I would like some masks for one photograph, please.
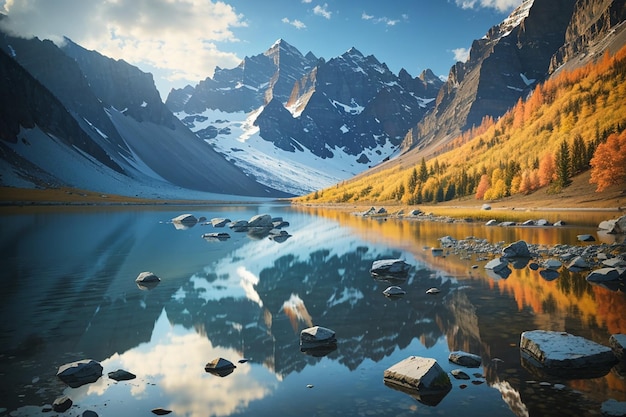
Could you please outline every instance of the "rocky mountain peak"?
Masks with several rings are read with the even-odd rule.
[[[299,79],[317,63],[317,59],[311,52],[304,57],[300,51],[282,39],[278,39],[269,49],[260,54],[244,58],[237,67],[230,69],[224,69],[216,67],[213,78],[208,77],[197,85],[194,92],[190,94],[189,89],[181,90],[172,90],[168,96],[165,104],[174,112],[184,111],[189,114],[200,113],[207,109],[218,109],[229,112],[240,111],[248,112],[266,104],[275,98],[284,103],[288,100],[294,83]]]
[[[526,0],[501,23],[491,28],[484,37],[473,42],[470,51],[469,59],[465,62],[458,62],[451,68],[448,78],[439,93],[434,111],[425,117],[407,136],[403,145],[405,148],[424,147],[431,143],[450,140],[468,128],[479,125],[485,116],[500,117],[521,97],[529,93],[536,84],[548,76],[551,57],[565,43],[565,33],[571,18],[576,0]]]

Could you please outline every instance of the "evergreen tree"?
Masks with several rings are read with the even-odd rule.
[[[570,152],[569,147],[566,140],[563,140],[560,146],[556,156],[556,177],[557,175],[556,183],[561,187],[567,187],[570,183],[570,178],[571,174],[570,167]]]
[[[429,176],[428,171],[424,157],[422,157],[420,166],[419,175],[419,180],[423,183],[425,183]]]
[[[414,167],[409,178],[407,187],[409,193],[413,193],[415,190],[419,178],[418,176],[417,169]]]
[[[448,187],[445,194],[444,201],[449,201],[455,198],[456,196],[456,187],[454,183],[450,183]]]
[[[579,173],[583,171],[588,168],[587,155],[587,150],[583,139],[581,135],[576,135],[573,142],[571,152],[571,174],[573,175]]]

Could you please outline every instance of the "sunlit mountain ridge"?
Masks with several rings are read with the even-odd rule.
[[[555,195],[567,187],[573,176],[592,169],[591,180],[600,188],[602,181],[599,176],[603,170],[610,170],[615,178],[610,185],[623,185],[626,180],[624,173],[624,131],[626,127],[626,48],[622,48],[614,56],[607,52],[598,60],[571,71],[563,70],[535,88],[525,100],[520,99],[515,106],[498,119],[485,117],[482,124],[460,135],[449,143],[432,149],[430,154],[417,150],[413,150],[377,169],[336,186],[302,197],[298,201],[315,202],[369,203],[392,202],[409,204],[436,203],[472,195],[481,200],[494,200],[516,194],[529,194],[541,188]],[[614,149],[595,158],[598,149],[605,151]]]

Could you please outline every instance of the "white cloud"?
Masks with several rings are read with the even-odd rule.
[[[3,22],[4,27],[16,36],[35,37],[59,41],[64,35],[88,49],[92,49],[112,58],[121,59],[138,66],[145,64],[164,71],[168,80],[199,80],[211,75],[216,65],[224,67],[236,65],[241,61],[235,54],[221,51],[216,42],[238,42],[231,29],[248,25],[242,15],[237,14],[232,6],[219,1],[209,0],[80,0],[6,0],[4,12],[10,17]]]
[[[307,4],[312,2],[312,0],[302,0],[302,3],[306,3]]]
[[[509,12],[522,3],[522,0],[455,0],[456,4],[460,7],[464,9],[485,8],[492,8],[497,10],[501,12]]]
[[[387,26],[394,26],[402,21],[408,21],[408,14],[402,14],[400,19],[392,19],[385,16],[377,18],[375,16],[367,14],[366,12],[363,12],[361,16],[361,20],[369,20],[376,24],[381,23]]]
[[[305,29],[306,27],[306,25],[301,21],[297,19],[291,20],[285,17],[281,20],[282,22],[293,26],[298,29]]]
[[[314,15],[315,14],[321,16],[327,19],[331,19],[332,12],[331,12],[327,10],[328,6],[329,5],[325,3],[323,6],[317,5],[313,8]]]
[[[452,50],[452,52],[454,56],[455,61],[466,62],[469,57],[470,50],[467,48],[457,48]]]

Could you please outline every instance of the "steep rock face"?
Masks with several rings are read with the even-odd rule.
[[[499,117],[521,97],[528,93],[538,82],[548,77],[551,57],[564,43],[566,30],[572,16],[575,0],[525,0],[512,14],[499,25],[492,27],[484,37],[473,42],[468,60],[464,63],[457,63],[451,68],[448,80],[439,92],[434,110],[407,134],[403,145],[405,149],[416,147],[421,148],[437,141],[448,140],[474,125],[479,125],[485,116]]]
[[[566,32],[565,37],[565,44],[553,55],[550,65],[550,72],[554,72],[559,67],[578,55],[585,52],[593,43],[610,33],[615,27],[626,19],[626,1],[622,0],[577,0],[571,20]]]
[[[174,89],[170,92],[165,104],[174,112],[184,111],[189,114],[201,113],[207,109],[218,109],[228,112],[244,111],[248,112],[270,102],[274,98],[286,103],[295,81],[301,78],[317,61],[314,55],[310,53],[304,56],[295,48],[281,38],[264,53],[250,57],[245,57],[238,67],[231,69],[224,69],[216,67],[213,78],[207,78],[199,83],[195,88],[189,86],[183,89]]]
[[[372,56],[365,57],[354,47],[343,54],[326,62],[321,60],[316,67],[295,83],[286,106],[291,112],[281,112],[282,116],[273,124],[280,127],[269,130],[266,118],[277,118],[274,109],[264,109],[256,120],[262,138],[285,150],[293,150],[293,146],[283,147],[287,143],[297,141],[316,155],[325,158],[333,156],[333,149],[338,148],[351,155],[358,155],[366,148],[372,149],[390,142],[395,145],[399,144],[406,131],[424,115],[442,83],[429,71],[414,79],[404,70],[397,76]]]
[[[164,106],[153,79],[152,74],[144,72],[122,60],[114,60],[104,56],[97,52],[87,50],[68,39],[62,48],[65,53],[76,61],[94,93],[107,107],[112,106],[139,121],[149,121],[173,128],[174,115]]]
[[[63,103],[68,110],[75,112],[74,116],[77,122],[88,135],[101,146],[113,148],[129,157],[130,151],[114,127],[104,109],[101,101],[91,88],[87,80],[76,61],[68,56],[52,42],[47,40],[17,38],[2,34],[0,38],[0,47],[8,53],[30,74]]]
[[[50,41],[16,38],[0,33],[0,68],[3,106],[0,112],[0,130],[6,143],[0,143],[0,167],[5,176],[0,174],[0,182],[8,178],[21,184],[66,185],[110,193],[133,195],[139,190],[152,196],[163,191],[182,194],[181,188],[205,192],[252,196],[283,196],[287,194],[259,184],[185,127],[162,103],[151,76],[122,61],[116,61],[86,50],[68,40],[64,51]]]
[[[4,43],[0,46],[0,90],[4,93],[0,94],[0,138],[11,143],[15,143],[22,128],[31,129],[37,127],[54,136],[74,150],[79,149],[115,171],[122,173],[123,169],[109,157],[106,153],[80,125],[59,99],[48,90],[40,81],[36,79],[11,56],[4,51],[10,51],[11,55],[17,55],[16,48],[23,52],[23,48]],[[72,72],[71,63],[61,68]],[[48,50],[50,45],[43,45],[39,52]],[[3,41],[7,42],[7,37],[1,37]],[[88,111],[94,110],[88,107]]]

